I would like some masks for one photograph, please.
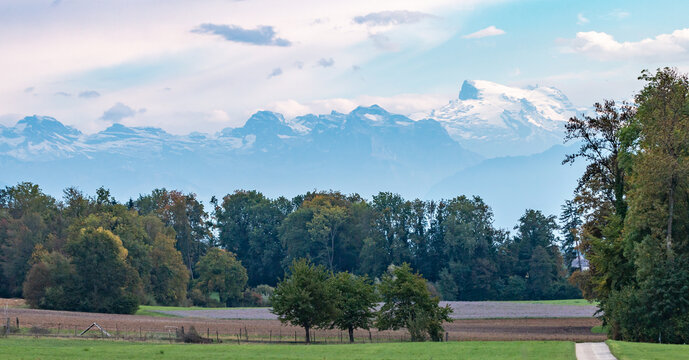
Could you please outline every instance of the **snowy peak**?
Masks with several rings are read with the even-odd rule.
[[[474,86],[474,81],[465,80],[462,85],[459,95],[459,99],[462,100],[477,100],[478,98],[479,92],[475,85]]]
[[[81,132],[71,127],[63,125],[62,123],[51,117],[34,115],[32,116],[28,116],[18,121],[16,126],[12,130],[16,135],[25,137],[27,141],[34,142],[40,142],[46,138],[65,141],[69,138],[75,138],[81,135]]]
[[[431,112],[425,121],[414,121],[406,116],[390,113],[378,105],[360,106],[346,114],[337,112],[286,119],[281,114],[268,111],[259,111],[252,115],[242,127],[225,129],[215,134],[194,133],[184,136],[170,134],[159,128],[145,127],[130,127],[117,123],[98,133],[86,135],[49,117],[35,115],[22,119],[13,127],[0,127],[0,154],[23,159],[62,158],[76,156],[90,157],[95,153],[105,151],[133,157],[145,155],[155,157],[167,152],[177,153],[198,151],[221,152],[238,150],[247,151],[281,152],[288,148],[321,141],[324,149],[335,141],[348,141],[357,136],[364,136],[377,144],[410,141],[402,138],[414,133],[415,141],[450,139],[467,149],[486,157],[529,155],[540,152],[562,141],[564,123],[577,111],[565,95],[555,88],[535,86],[522,88],[507,86],[483,80],[467,80],[462,83],[458,96],[446,105]],[[357,147],[350,141],[348,147]]]
[[[33,115],[19,120],[14,127],[6,127],[0,128],[0,154],[7,154],[18,159],[25,159],[35,157],[41,158],[47,160],[67,156],[74,151],[73,144],[76,141],[82,136],[81,132],[71,127],[64,125],[55,119],[50,117]]]
[[[441,122],[450,135],[461,144],[488,157],[511,155],[525,155],[540,152],[561,141],[564,125],[569,118],[575,114],[576,109],[562,92],[554,88],[534,86],[524,88],[512,87],[482,80],[468,80],[463,82],[457,99],[452,100],[446,105],[431,112],[428,117]]]

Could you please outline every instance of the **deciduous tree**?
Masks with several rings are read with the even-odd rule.
[[[426,285],[425,279],[418,273],[414,273],[407,263],[400,266],[391,268],[389,273],[385,274],[379,286],[379,290],[383,303],[377,318],[376,326],[381,330],[406,328],[410,333],[412,341],[422,341],[429,337],[434,341],[442,341],[443,329],[442,324],[453,320],[449,317],[453,310],[448,306],[440,307],[438,297],[432,297]]]
[[[310,329],[330,327],[337,314],[337,297],[329,281],[330,274],[323,265],[314,265],[304,258],[293,262],[289,270],[289,274],[279,283],[271,297],[271,302],[273,307],[271,311],[276,314],[282,323],[287,323],[304,328],[306,343],[310,343]]]
[[[356,276],[348,272],[342,272],[337,274],[330,279],[330,285],[336,297],[336,302],[337,314],[333,322],[334,326],[342,330],[348,331],[350,342],[354,343],[354,330],[358,328],[369,329],[373,323],[376,314],[375,309],[378,299],[374,286],[367,276]]]

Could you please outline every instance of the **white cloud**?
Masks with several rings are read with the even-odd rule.
[[[490,26],[488,27],[467,35],[463,36],[463,38],[468,39],[477,39],[487,37],[496,36],[500,35],[505,34],[505,31],[495,27],[496,26]]]
[[[98,119],[114,104],[141,104],[148,111],[120,119],[128,125],[159,126],[175,134],[193,130],[211,132],[230,125],[241,125],[253,110],[283,99],[290,99],[309,104],[315,96],[332,99],[368,91],[366,81],[375,81],[374,76],[351,76],[353,65],[364,67],[384,55],[375,46],[394,50],[419,52],[436,47],[455,35],[459,27],[444,19],[468,17],[473,9],[506,0],[430,0],[426,1],[406,0],[327,2],[316,0],[282,1],[278,0],[248,1],[198,0],[191,7],[186,0],[151,1],[123,2],[64,1],[52,8],[47,1],[3,0],[0,9],[0,53],[14,55],[1,57],[0,107],[5,113],[50,115],[85,132],[101,131],[108,123]],[[291,46],[251,46],[236,35],[251,35],[257,32],[264,34],[268,44],[279,44],[278,38],[288,40]],[[225,27],[203,28],[215,36],[192,33],[202,24],[232,24]],[[221,109],[228,115],[225,123],[209,115],[215,109]],[[325,58],[324,66],[334,59],[335,64],[326,71],[314,65]],[[443,14],[437,21],[424,21],[428,16],[418,14]],[[71,99],[52,95],[66,90],[73,94]],[[279,68],[283,70],[282,75],[267,79],[267,75]],[[352,19],[378,13],[359,24]]]
[[[136,111],[130,107],[120,102],[118,102],[103,113],[101,117],[102,120],[113,122],[118,122],[125,118],[134,116],[136,115]],[[146,111],[144,110],[142,113]]]
[[[580,12],[577,16],[577,24],[582,25],[590,22],[591,21],[587,18],[581,13]]]
[[[370,38],[378,49],[386,51],[398,51],[400,50],[399,46],[392,41],[390,37],[384,34],[380,33],[370,34]]]
[[[593,31],[577,33],[575,39],[562,40],[558,41],[564,44],[562,51],[566,53],[579,53],[600,60],[622,60],[637,59],[647,61],[666,61],[674,59],[689,59],[689,28],[674,31],[670,34],[661,34],[653,38],[648,38],[637,41],[618,42],[611,34]]]
[[[333,66],[335,62],[333,58],[322,58],[318,60],[317,65],[317,66],[324,67],[324,68],[331,67]]]
[[[226,123],[231,120],[230,119],[229,115],[224,111],[222,110],[212,110],[208,115],[208,120],[215,123]]]
[[[370,26],[378,26],[395,25],[416,23],[429,18],[435,18],[435,16],[421,12],[415,11],[400,10],[396,11],[384,11],[372,13],[361,16],[356,16],[354,19],[354,23],[363,24]]]
[[[630,16],[630,13],[626,11],[618,9],[616,9],[609,14],[610,16],[620,20],[626,18]]]
[[[98,92],[93,90],[87,90],[79,93],[78,96],[81,98],[85,98],[87,99],[100,97],[102,95]]]
[[[281,75],[283,72],[283,70],[282,69],[278,67],[273,69],[268,76],[268,78],[270,78]]]

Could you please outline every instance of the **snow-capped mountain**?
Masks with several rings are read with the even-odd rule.
[[[458,98],[450,101],[447,105],[432,111],[427,117],[441,122],[452,138],[464,146],[487,157],[525,155],[541,152],[556,144],[562,143],[564,125],[569,118],[576,114],[576,109],[562,92],[552,87],[539,87],[515,88],[487,81],[475,80],[463,82]]]
[[[76,186],[88,192],[105,185],[120,201],[162,186],[196,193],[203,199],[226,194],[238,189],[257,189],[270,196],[291,196],[315,189],[335,189],[368,197],[380,191],[397,192],[408,198],[449,197],[463,194],[484,196],[495,210],[498,226],[513,224],[519,216],[523,206],[538,208],[550,213],[557,213],[560,204],[571,194],[576,169],[560,166],[561,157],[572,149],[551,146],[562,143],[564,122],[577,111],[560,91],[546,87],[515,88],[484,81],[465,81],[457,99],[431,112],[426,119],[415,121],[405,116],[390,113],[378,106],[360,107],[346,114],[337,112],[286,119],[279,113],[260,111],[251,116],[242,127],[225,129],[213,134],[192,133],[185,135],[172,135],[159,128],[125,126],[117,123],[96,134],[85,134],[50,117],[33,115],[20,120],[12,127],[0,127],[0,187],[27,180],[39,184],[49,193],[58,196],[65,187]],[[534,196],[526,203],[522,195],[542,193],[545,188],[549,196]],[[537,174],[541,171],[548,172],[547,178]]]
[[[390,113],[376,105],[369,107],[360,107],[347,114],[308,115],[287,121],[279,114],[261,110],[249,118],[243,127],[226,129],[214,134],[173,135],[156,128],[127,127],[118,123],[97,134],[84,134],[49,117],[32,116],[22,119],[15,127],[0,128],[0,182],[34,181],[58,193],[64,187],[76,185],[88,190],[103,185],[111,187],[116,195],[129,197],[159,187],[179,188],[207,195],[220,195],[241,188],[258,189],[275,195],[292,195],[314,189],[336,189],[370,195],[379,191],[393,191],[409,194],[421,188],[427,189],[440,179],[481,161],[483,157],[465,149],[451,138],[440,124],[433,120],[414,121],[404,116]]]
[[[41,158],[47,160],[68,156],[78,150],[78,141],[81,134],[78,130],[64,125],[55,119],[48,117],[31,116],[20,120],[14,127],[9,128],[0,126],[0,154],[7,155],[18,159],[27,160]]]

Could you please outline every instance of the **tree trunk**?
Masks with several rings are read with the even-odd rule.
[[[350,343],[354,343],[354,336],[353,331],[354,331],[353,327],[349,327],[348,330]]]
[[[579,249],[578,250],[579,245],[577,240],[577,253],[579,269],[580,273],[583,271],[582,268],[581,253]]]
[[[335,252],[334,245],[335,235],[333,232],[330,237],[331,243],[331,250],[329,256],[329,260],[330,270],[333,271],[334,253]]]
[[[674,199],[676,183],[674,176],[673,177],[670,186],[668,197],[668,220],[667,227],[666,250],[668,255],[672,255],[672,229],[674,213]]]
[[[310,342],[310,328],[309,326],[305,326],[305,341],[308,345]]]

